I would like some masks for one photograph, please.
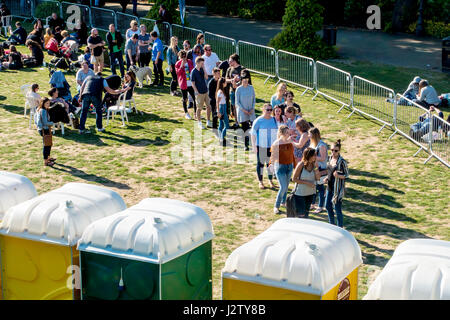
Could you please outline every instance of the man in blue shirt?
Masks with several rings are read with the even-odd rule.
[[[163,87],[164,83],[163,62],[164,61],[163,50],[164,49],[162,41],[158,38],[158,34],[156,31],[152,31],[150,34],[151,37],[153,42],[152,53],[153,68],[153,72],[155,75],[155,79],[151,86],[156,86]]]

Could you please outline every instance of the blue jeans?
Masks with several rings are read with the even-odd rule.
[[[338,201],[333,206],[332,200],[334,192],[335,191],[331,190],[327,189],[325,201],[329,219],[329,223],[334,225],[336,224],[335,222],[334,213],[336,213],[337,219],[337,224],[339,227],[343,227],[343,216],[341,208],[342,206],[342,201]]]
[[[102,109],[101,100],[97,97],[87,94],[82,96],[82,109],[80,118],[80,122],[79,129],[81,130],[85,130],[85,125],[87,117],[88,110],[91,103],[92,103],[96,110],[96,125],[97,129],[101,129],[103,128],[102,123]]]
[[[416,123],[411,126],[411,127],[415,134],[416,133],[420,131],[422,135],[426,134],[429,132],[430,124],[430,118],[426,118],[424,121]]]
[[[219,111],[222,115],[222,119],[219,120],[219,125],[218,129],[220,136],[220,140],[222,141],[224,140],[226,136],[226,132],[229,127],[229,122],[227,112],[227,108],[226,104],[220,104],[219,107]]]
[[[325,204],[325,188],[323,184],[317,184],[316,187],[316,193],[314,196],[313,205],[316,201],[317,195],[318,192],[319,198],[318,207],[323,208]]]
[[[112,74],[116,75],[116,65],[117,67],[116,59],[117,59],[119,66],[122,79],[123,78],[125,74],[124,69],[124,64],[122,51],[118,51],[120,52],[110,52],[110,62]]]
[[[293,170],[293,164],[280,164],[277,162],[274,166],[275,174],[279,183],[280,186],[277,195],[275,205],[276,208],[279,208],[281,204],[286,202],[287,193],[290,180]]]

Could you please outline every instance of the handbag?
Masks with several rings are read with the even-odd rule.
[[[49,132],[50,133],[46,134],[44,129],[42,127],[43,145],[46,147],[51,147],[53,145],[52,140],[52,133],[51,128],[50,126],[48,130]],[[41,119],[42,123],[43,122],[42,115],[42,114],[43,113],[39,112]]]
[[[296,217],[297,215],[297,211],[295,198],[295,194],[297,187],[297,182],[292,192],[286,196],[286,209],[287,217]]]

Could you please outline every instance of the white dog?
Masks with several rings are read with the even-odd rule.
[[[147,85],[148,85],[150,80],[150,85],[152,82],[152,70],[147,66],[143,67],[139,67],[135,65],[134,65],[129,68],[135,73],[137,81],[139,82],[139,87],[142,88],[143,88],[143,83],[145,78]]]

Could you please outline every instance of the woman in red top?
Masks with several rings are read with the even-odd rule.
[[[189,59],[187,59],[187,54],[185,50],[181,50],[178,54],[180,59],[175,65],[175,68],[177,76],[178,83],[180,87],[182,94],[183,103],[183,107],[185,114],[185,119],[192,119],[187,109],[188,95],[189,94],[194,102],[194,116],[196,113],[196,109],[195,94],[194,90],[192,86],[191,77],[191,73],[194,67],[193,62]]]
[[[274,214],[279,214],[280,213],[279,209],[281,204],[285,207],[288,188],[292,173],[295,165],[294,148],[291,140],[290,139],[290,129],[285,125],[281,125],[278,129],[278,139],[271,145],[271,157],[270,162],[274,170],[280,186],[279,188],[274,207]]]

